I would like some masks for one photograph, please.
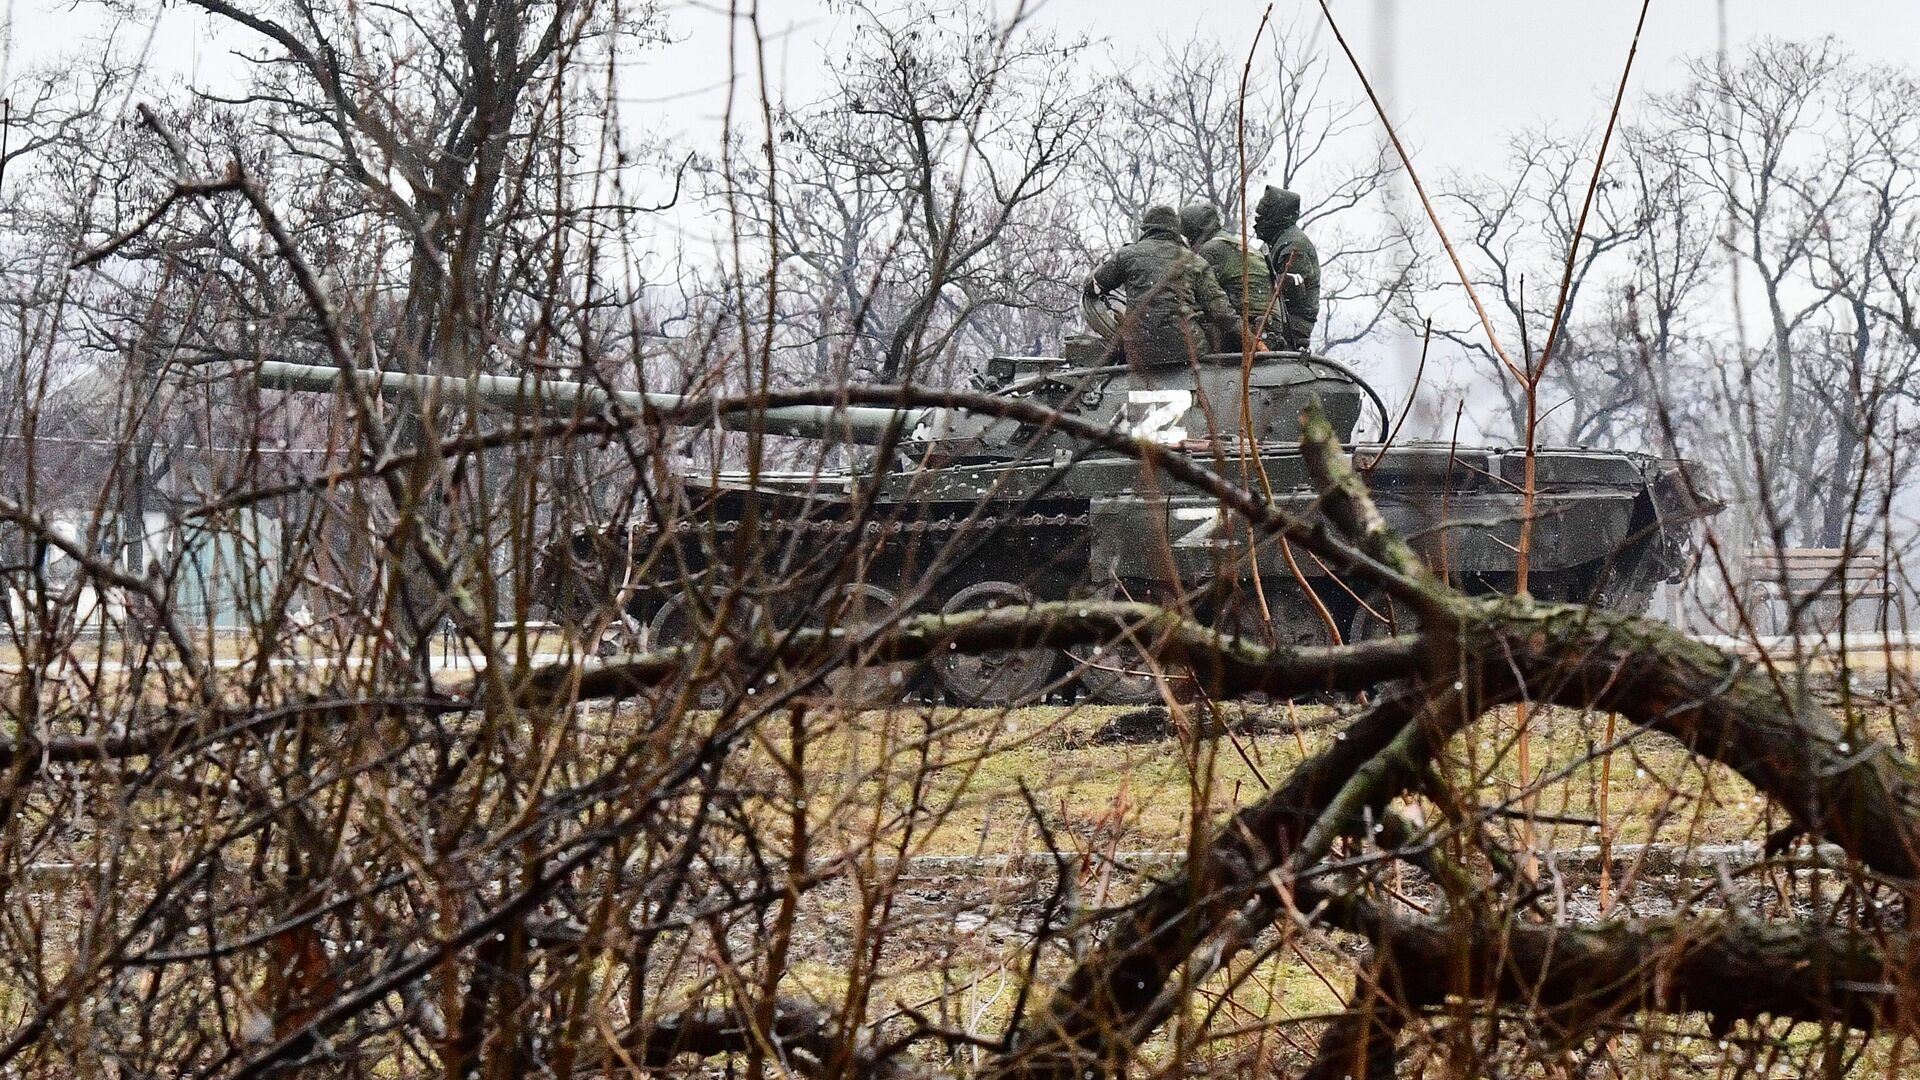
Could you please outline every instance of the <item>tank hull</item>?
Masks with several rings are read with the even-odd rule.
[[[676,603],[689,572],[708,596],[741,596],[776,628],[821,620],[822,598],[855,582],[895,597],[894,612],[939,612],[972,595],[1022,596],[1041,601],[1106,596],[1145,598],[1179,607],[1198,620],[1273,642],[1320,643],[1399,630],[1358,581],[1347,581],[1275,539],[1253,544],[1243,523],[1202,495],[1162,481],[1131,458],[1100,456],[1081,459],[989,461],[893,471],[726,478],[687,484],[675,513],[629,527],[617,543],[577,536],[570,562],[590,579],[577,594],[605,596],[605,580],[640,582],[622,597],[637,625],[650,622],[662,605]],[[1528,589],[1537,596],[1635,612],[1645,610],[1655,585],[1686,573],[1696,524],[1709,509],[1690,506],[1684,463],[1627,452],[1553,449],[1537,451]],[[1469,592],[1511,591],[1516,585],[1525,455],[1516,449],[1352,446],[1354,464],[1367,476],[1383,514],[1438,571]],[[1268,447],[1252,462],[1195,448],[1203,463],[1227,473],[1263,474],[1276,503],[1304,516],[1314,514],[1314,493],[1297,447]],[[1167,684],[1140,671],[1128,686],[1095,659],[1062,657],[1046,693],[1113,701],[1150,700]],[[919,692],[972,704],[1000,704],[935,669],[907,682]],[[595,573],[594,545],[625,565],[622,574]],[[1031,679],[1019,682],[1028,700],[1035,694]]]

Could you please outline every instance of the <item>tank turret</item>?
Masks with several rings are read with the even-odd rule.
[[[1304,353],[1269,352],[1202,355],[1192,361],[1157,365],[1079,363],[1070,341],[1066,363],[1046,357],[997,357],[987,362],[985,389],[1004,396],[1029,398],[1090,421],[1171,446],[1251,439],[1254,444],[1292,446],[1298,442],[1300,411],[1317,399],[1342,441],[1352,443],[1359,418],[1369,404],[1377,418],[1366,434],[1384,437],[1385,406],[1357,375],[1338,362]],[[1047,439],[1035,444],[1034,433],[1006,420],[982,424],[971,436],[980,457],[1021,456],[1049,447]],[[1103,349],[1083,358],[1098,361]]]

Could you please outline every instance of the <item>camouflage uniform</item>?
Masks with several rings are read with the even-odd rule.
[[[1246,326],[1259,327],[1267,345],[1276,348],[1280,346],[1280,327],[1284,313],[1273,293],[1273,274],[1264,256],[1251,254],[1236,237],[1223,229],[1220,211],[1211,203],[1193,203],[1181,210],[1181,227],[1185,238],[1208,263],[1231,306],[1242,309]]]
[[[1255,232],[1267,246],[1267,255],[1275,278],[1280,281],[1285,314],[1282,330],[1283,345],[1288,349],[1307,350],[1319,314],[1321,275],[1317,249],[1298,225],[1302,199],[1295,193],[1268,185],[1256,208]]]
[[[1120,288],[1127,300],[1118,345],[1132,362],[1151,363],[1188,360],[1196,355],[1239,347],[1238,320],[1206,262],[1187,247],[1180,234],[1178,214],[1169,206],[1153,206],[1142,214],[1139,239],[1110,256],[1095,269],[1084,285],[1085,295],[1096,298]]]

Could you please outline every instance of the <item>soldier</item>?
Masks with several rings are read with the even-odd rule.
[[[1255,256],[1243,247],[1239,239],[1223,229],[1221,214],[1212,203],[1193,203],[1183,208],[1180,215],[1182,231],[1187,241],[1209,264],[1230,305],[1242,310],[1245,326],[1255,328],[1268,346],[1278,349],[1281,345],[1280,328],[1284,315],[1274,294],[1272,271],[1263,255]]]
[[[1196,355],[1239,348],[1239,322],[1207,263],[1189,249],[1181,237],[1179,216],[1170,206],[1149,207],[1141,217],[1139,238],[1104,260],[1085,281],[1084,293],[1095,300],[1117,289],[1123,290],[1127,305],[1116,347],[1135,363],[1185,361]]]
[[[1296,193],[1268,185],[1256,207],[1255,234],[1266,244],[1269,263],[1280,288],[1286,315],[1280,327],[1284,348],[1304,351],[1308,348],[1319,310],[1321,277],[1317,249],[1299,226],[1301,199]]]

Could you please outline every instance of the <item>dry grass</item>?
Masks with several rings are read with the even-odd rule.
[[[1209,828],[1280,781],[1303,757],[1337,736],[1338,724],[1300,733],[1229,734],[1198,740],[1178,735],[1150,742],[1112,742],[1103,736],[1113,722],[1136,710],[1095,705],[994,711],[921,708],[865,714],[856,725],[835,726],[808,754],[819,774],[858,778],[840,788],[842,797],[871,803],[883,789],[893,801],[906,797],[885,778],[910,776],[922,752],[935,764],[921,804],[945,807],[936,826],[919,833],[912,846],[919,855],[1007,855],[1031,850],[1040,841],[1025,802],[1030,794],[1062,844],[1090,852],[1186,850],[1197,818]],[[1539,847],[1565,849],[1598,843],[1604,801],[1612,842],[1729,843],[1757,839],[1779,823],[1766,818],[1766,803],[1742,779],[1720,766],[1703,765],[1665,735],[1616,731],[1625,741],[1604,769],[1597,751],[1607,740],[1606,718],[1562,709],[1535,710],[1530,718],[1529,788],[1521,783],[1514,710],[1501,710],[1453,744],[1447,764],[1466,785],[1491,826],[1517,838],[1527,806],[1540,819],[1530,824]],[[1299,708],[1303,720],[1322,720],[1326,706]],[[1262,717],[1271,724],[1285,720],[1281,709],[1271,708]]]

